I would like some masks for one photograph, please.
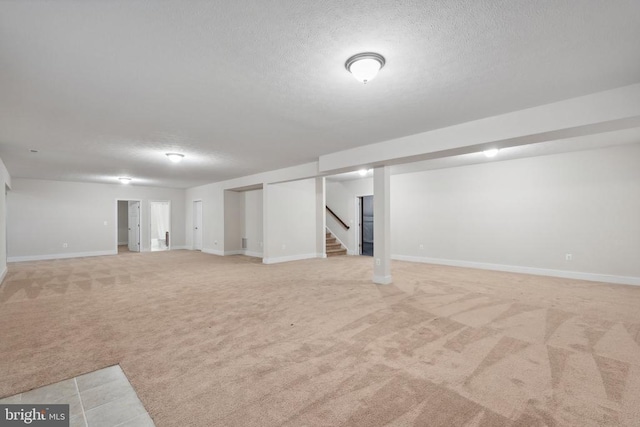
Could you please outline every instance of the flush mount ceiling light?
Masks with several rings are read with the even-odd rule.
[[[166,156],[174,163],[178,163],[182,161],[184,157],[184,155],[179,153],[166,153]]]
[[[132,178],[126,177],[120,177],[119,180],[122,184],[129,184],[132,180]]]
[[[370,169],[362,169],[358,171],[359,175],[364,177],[365,176],[372,170]]]
[[[495,157],[499,151],[499,149],[491,149],[483,151],[484,155],[489,158]]]
[[[371,52],[367,52],[354,55],[347,60],[344,67],[359,81],[365,84],[371,80],[376,76],[380,69],[382,69],[385,64],[385,58],[380,54]]]

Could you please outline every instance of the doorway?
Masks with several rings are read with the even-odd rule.
[[[138,200],[116,200],[117,221],[116,226],[116,245],[117,253],[136,252],[140,252],[141,234],[141,215],[140,208],[142,203]]]
[[[374,242],[374,236],[373,229],[374,223],[373,200],[373,196],[361,196],[359,201],[360,209],[360,234],[359,232],[360,240],[359,244],[360,250],[360,255],[369,256],[373,256]]]
[[[193,249],[202,251],[202,242],[203,238],[202,227],[202,200],[193,201]]]
[[[150,247],[151,251],[165,251],[170,249],[171,240],[170,237],[170,201],[150,201]]]

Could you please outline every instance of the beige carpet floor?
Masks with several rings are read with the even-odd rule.
[[[158,426],[556,426],[640,426],[640,287],[601,284],[553,278],[399,262],[393,264],[394,285],[378,286],[371,283],[371,258],[343,257],[310,260],[268,266],[244,256],[222,257],[185,251],[140,254],[126,253],[115,256],[12,264],[0,292],[0,398],[119,363]]]

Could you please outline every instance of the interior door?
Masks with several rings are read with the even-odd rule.
[[[373,224],[374,226],[373,196],[363,196],[361,204],[361,234],[360,232],[361,240],[361,255],[373,256],[374,241]]]
[[[194,201],[194,210],[193,208],[194,216],[193,222],[194,228],[193,233],[193,250],[202,250],[202,241],[203,237],[202,230],[202,201]]]
[[[136,252],[140,252],[140,201],[129,201],[128,204],[128,228],[129,232],[128,245],[129,251]]]

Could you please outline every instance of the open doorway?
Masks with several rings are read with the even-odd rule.
[[[373,196],[361,196],[359,199],[359,241],[360,255],[373,256],[374,244],[374,235],[373,231],[374,227]]]
[[[151,251],[165,251],[170,249],[170,201],[150,201],[150,247]]]
[[[193,250],[202,250],[203,231],[202,230],[202,217],[203,213],[202,208],[202,200],[197,200],[193,202]]]
[[[116,245],[118,253],[135,252],[140,252],[141,234],[141,215],[140,211],[141,203],[139,200],[116,200],[117,219],[116,230]]]

